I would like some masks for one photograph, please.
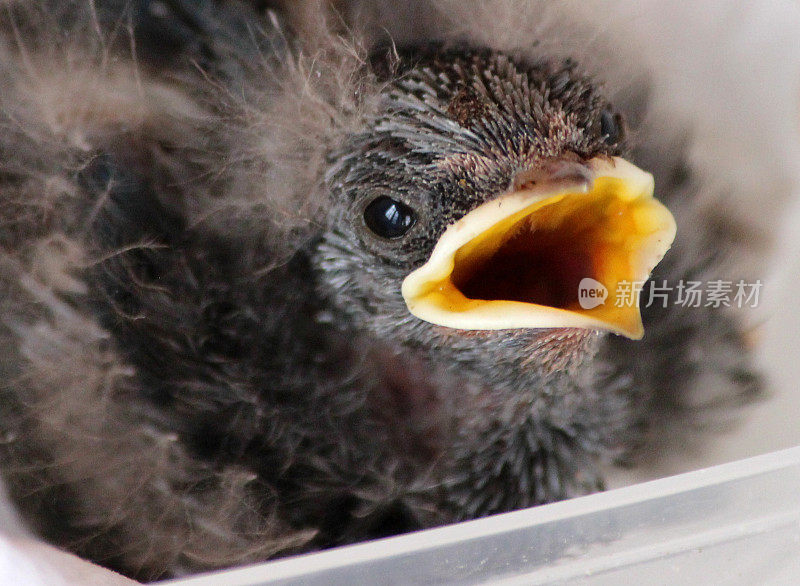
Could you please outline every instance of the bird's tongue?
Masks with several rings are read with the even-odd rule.
[[[406,277],[401,290],[411,313],[421,319],[443,326],[468,330],[489,329],[571,327],[608,330],[638,339],[644,334],[635,291],[671,246],[676,227],[670,212],[653,197],[653,177],[624,160],[617,158],[589,160],[581,180],[540,181],[533,187],[508,193],[478,207],[445,230],[427,263]]]

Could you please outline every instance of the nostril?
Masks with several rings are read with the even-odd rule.
[[[567,182],[571,184],[590,186],[593,178],[591,169],[582,161],[574,161],[567,157],[543,162],[533,168],[522,171],[515,176],[512,187],[514,191],[531,189],[541,184],[550,184],[558,182]]]
[[[530,189],[543,182],[549,174],[545,170],[538,166],[532,169],[527,169],[518,173],[515,177],[512,186],[512,190],[515,191]]]

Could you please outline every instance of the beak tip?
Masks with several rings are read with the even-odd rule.
[[[637,326],[629,329],[619,331],[619,334],[624,336],[629,339],[637,341],[642,339],[644,336],[644,329],[641,323]]]

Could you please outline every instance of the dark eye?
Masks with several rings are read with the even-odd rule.
[[[610,109],[604,109],[600,115],[600,132],[604,141],[608,144],[616,144],[622,137],[622,121],[619,114],[614,114]]]
[[[387,196],[382,196],[371,202],[364,210],[364,220],[368,228],[377,235],[389,239],[398,238],[406,234],[416,221],[416,213],[408,206]]]

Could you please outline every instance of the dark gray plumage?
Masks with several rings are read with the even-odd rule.
[[[696,188],[679,156],[669,157],[654,136],[628,143],[620,115],[593,77],[542,47],[508,53],[445,35],[401,46],[343,41],[319,8],[250,3],[129,2],[52,2],[44,10],[9,3],[1,15],[0,185],[2,237],[0,331],[8,354],[3,360],[3,471],[11,492],[36,530],[51,541],[132,576],[148,579],[341,544],[553,501],[602,488],[598,464],[628,461],[701,376],[710,371],[722,381],[724,402],[742,401],[758,391],[735,318],[713,308],[652,308],[645,312],[646,339],[638,342],[580,329],[465,332],[435,326],[410,315],[399,292],[402,279],[425,260],[446,226],[506,188],[519,173],[560,157],[629,155],[658,173],[659,195],[685,227],[656,276],[675,280],[715,274],[719,255],[733,254],[739,244],[724,223],[696,214],[689,203]],[[388,241],[374,235],[363,220],[364,208],[383,195],[413,208],[417,220],[407,236]]]

